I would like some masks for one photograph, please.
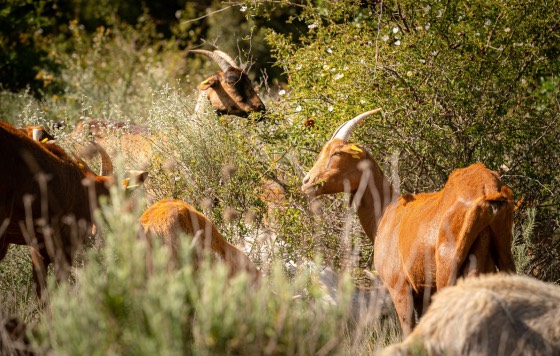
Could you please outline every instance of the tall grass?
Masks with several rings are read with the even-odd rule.
[[[190,244],[184,244],[178,269],[172,272],[167,269],[169,254],[166,248],[157,244],[152,252],[152,268],[149,273],[146,264],[146,241],[139,238],[136,214],[126,212],[118,195],[113,195],[115,204],[102,210],[106,227],[102,244],[88,251],[85,266],[75,272],[75,283],[61,285],[55,288],[51,283],[50,302],[42,317],[34,341],[41,352],[62,355],[87,354],[160,354],[164,355],[187,354],[206,355],[225,354],[297,354],[301,355],[346,353],[345,344],[357,348],[369,343],[369,334],[362,333],[359,342],[348,338],[356,332],[348,333],[350,299],[353,283],[348,274],[343,275],[339,283],[335,303],[325,302],[326,290],[320,286],[317,276],[307,273],[297,273],[291,280],[286,276],[281,261],[275,261],[274,266],[259,286],[252,286],[244,274],[229,281],[227,271],[220,262],[208,258],[198,269],[192,268]]]

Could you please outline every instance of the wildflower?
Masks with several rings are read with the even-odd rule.
[[[382,40],[386,42],[387,40],[388,42],[389,36],[388,35],[384,35],[383,37],[382,35]]]
[[[392,31],[394,32],[392,33],[396,33],[394,34],[398,33],[399,29],[398,27],[394,27]]]
[[[397,40],[397,42],[396,40],[394,44],[397,46],[400,46],[401,43],[400,40]]]
[[[336,80],[338,80],[344,77],[344,74],[340,73],[339,73],[335,75],[334,78]]]
[[[286,94],[286,91],[283,89],[281,89],[278,93],[278,95],[282,96]]]
[[[240,12],[245,12],[247,10],[247,6],[246,5],[243,5],[242,7],[241,5]]]
[[[302,108],[299,104],[295,109],[296,112],[300,112],[302,109]]]

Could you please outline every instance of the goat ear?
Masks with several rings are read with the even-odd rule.
[[[133,190],[144,184],[148,176],[148,172],[144,171],[140,171],[132,170],[128,172],[127,173],[127,178],[123,179],[122,184],[124,188],[128,191]]]
[[[212,76],[201,82],[197,88],[200,90],[205,90],[215,85],[216,80],[215,77]]]
[[[340,149],[341,152],[343,152],[351,154],[353,158],[360,159],[364,158],[365,157],[365,153],[363,149],[354,144],[347,144]]]

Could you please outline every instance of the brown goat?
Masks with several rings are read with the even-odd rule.
[[[93,221],[92,213],[97,206],[97,198],[109,195],[109,187],[114,181],[112,176],[98,176],[91,171],[83,161],[76,162],[54,143],[39,143],[30,138],[20,130],[5,122],[0,122],[0,171],[4,172],[0,177],[0,262],[5,256],[10,244],[30,245],[33,267],[33,276],[39,298],[45,286],[47,269],[50,263],[55,262],[55,271],[59,281],[65,278],[72,262],[74,253],[91,232]],[[146,178],[147,172],[139,172],[134,178],[137,182],[141,182]],[[100,146],[95,147],[102,156],[102,163],[108,160],[108,156]],[[127,188],[128,179],[122,183]]]
[[[86,117],[78,122],[72,131],[72,137],[78,142],[83,139],[92,140],[105,147],[109,150],[111,156],[115,157],[119,154],[129,163],[133,164],[134,166],[147,167],[153,154],[152,147],[155,138],[147,127],[111,120],[98,119]]]
[[[388,356],[417,354],[430,355],[485,355],[491,356],[514,355],[560,355],[560,287],[525,276],[494,274],[460,280],[456,286],[446,288],[437,294],[420,322],[411,334],[401,343],[392,345],[381,353]]]
[[[263,112],[267,109],[254,89],[251,81],[246,73],[236,65],[232,58],[225,53],[217,50],[213,51],[199,50],[191,50],[187,53],[201,54],[212,59],[220,66],[221,70],[215,73],[200,83],[198,89],[206,92],[207,97],[220,116],[225,114],[246,117],[253,112]]]
[[[207,218],[185,202],[173,199],[164,199],[154,204],[145,211],[139,219],[148,237],[159,236],[163,238],[165,245],[170,247],[172,256],[172,264],[176,264],[178,257],[178,250],[181,242],[179,238],[181,234],[192,235],[196,246],[200,251],[211,251],[228,266],[231,276],[243,271],[247,273],[255,283],[260,279],[260,273],[254,264],[241,250],[229,243],[224,238]]]
[[[397,195],[369,153],[363,146],[346,142],[352,129],[368,115],[377,111],[373,110],[356,117],[340,127],[331,140],[325,144],[316,163],[304,180],[302,189],[311,195],[330,194],[348,191],[352,194],[360,221],[367,235],[374,243],[374,264],[385,286],[390,292],[405,335],[409,334],[415,325],[414,310],[420,318],[432,295],[441,288],[454,284],[457,276],[473,275],[499,271],[514,272],[515,268],[511,251],[512,240],[513,204],[511,190],[502,184],[497,173],[489,170],[481,164],[475,164],[452,173],[443,189],[436,193],[409,195],[396,199]]]

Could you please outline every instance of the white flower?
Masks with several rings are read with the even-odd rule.
[[[412,71],[408,71],[407,74],[408,77],[410,77],[414,74],[413,73]]]
[[[245,12],[247,10],[247,6],[246,5],[242,5],[244,6],[241,6],[240,10],[241,12]]]
[[[340,73],[339,73],[334,76],[334,80],[338,80],[344,77],[344,74]]]
[[[431,52],[432,57],[433,56],[436,56],[438,53],[438,51],[435,51]]]
[[[425,30],[428,30],[431,26],[429,22],[424,26]]]
[[[364,104],[367,102],[363,99],[361,99],[360,102],[360,104]]]
[[[328,108],[328,111],[331,112],[335,109],[333,107],[331,104]]]
[[[387,40],[388,42],[389,36],[388,35],[383,35],[381,39],[386,42]]]
[[[328,53],[332,53],[333,52],[331,48],[327,48],[327,50],[326,50]]]
[[[394,27],[392,31],[394,32],[392,33],[396,33],[394,34],[398,33],[399,29],[398,27]]]
[[[326,64],[323,66],[323,70],[327,71],[328,70],[330,69],[330,66]]]
[[[512,30],[508,27],[507,26],[504,30],[504,32],[508,33],[509,32]]]
[[[486,19],[484,23],[485,26],[488,26],[492,23],[490,19]]]
[[[313,23],[309,25],[308,26],[309,29],[312,29],[318,27],[318,23],[316,22]]]
[[[426,61],[423,59],[419,59],[420,64],[421,63],[425,63]]]
[[[286,94],[286,91],[283,89],[279,91],[278,94],[278,95],[282,96]]]
[[[438,10],[438,13],[436,17],[439,18],[442,16],[442,10],[440,10],[442,9]]]
[[[300,112],[302,109],[302,108],[299,104],[295,109],[296,112]]]
[[[401,43],[400,40],[397,40],[397,42],[396,40],[394,44],[397,46],[400,46]]]
[[[428,13],[430,11],[431,7],[432,6],[428,5],[422,9],[425,11],[423,12]]]

